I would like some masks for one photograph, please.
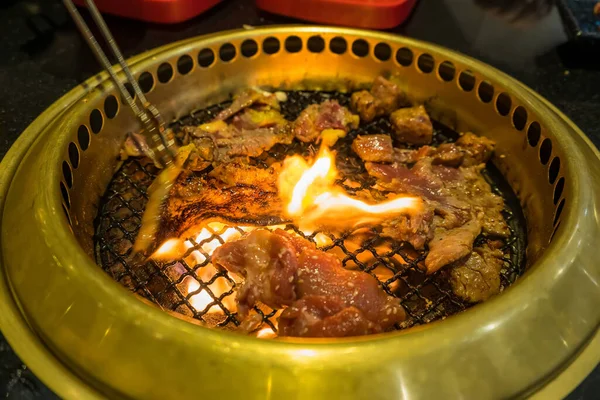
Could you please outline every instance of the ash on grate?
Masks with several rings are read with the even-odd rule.
[[[252,227],[229,226],[222,223],[207,225],[198,236],[187,240],[187,252],[178,261],[164,262],[140,259],[132,254],[132,247],[140,227],[142,214],[148,198],[147,189],[159,171],[148,159],[128,159],[113,177],[101,202],[96,222],[96,233],[95,237],[97,262],[109,275],[129,289],[164,309],[182,314],[210,325],[235,330],[240,324],[235,305],[235,292],[240,282],[223,271],[213,267],[210,261],[211,252],[227,240],[240,235]],[[446,318],[471,306],[453,294],[447,274],[443,269],[428,276],[416,265],[425,259],[426,252],[417,252],[409,245],[381,237],[375,228],[366,236],[346,234],[339,236],[317,231],[308,236],[290,224],[280,227],[315,242],[320,249],[335,253],[347,268],[363,270],[377,278],[385,292],[399,299],[407,312],[408,319],[396,328],[401,329]],[[506,200],[504,214],[512,233],[504,244],[505,259],[501,277],[503,289],[513,283],[524,271],[525,236],[523,215],[517,198],[496,168],[490,164],[483,173],[495,192]],[[350,176],[361,184],[360,188],[344,187],[349,192],[372,186],[373,181],[366,173],[363,164],[349,148],[356,135],[391,131],[388,118],[379,118],[352,131],[336,145],[338,170],[342,176],[337,184],[344,185],[344,176]],[[337,99],[343,106],[349,103],[349,95],[340,93],[296,91],[288,93],[288,101],[282,104],[282,114],[289,120],[294,120],[305,107],[328,99]],[[288,146],[278,145],[254,162],[260,166],[267,157],[281,160],[290,154],[313,155],[318,150],[312,146],[295,142]],[[171,128],[177,133],[185,125],[197,125],[210,121],[221,110],[230,104],[226,102],[202,110],[196,111],[174,123]],[[263,322],[260,333],[265,330],[276,331],[277,310],[262,306],[254,309]],[[444,126],[435,122],[434,144],[456,141],[459,134]],[[481,235],[475,244],[484,243],[488,239]]]

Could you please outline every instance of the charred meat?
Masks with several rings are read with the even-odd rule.
[[[280,110],[279,100],[277,94],[268,92],[255,88],[249,88],[239,93],[235,96],[231,105],[217,115],[216,120],[226,120],[239,112],[253,105],[257,105],[266,108],[271,108],[276,110]]]
[[[315,104],[311,105],[304,110],[302,112],[293,124],[293,132],[295,137],[302,142],[317,142],[322,132],[326,130],[338,130],[345,135],[349,130],[358,127],[359,117],[353,114],[346,108],[342,106],[335,100],[328,100],[320,104]]]
[[[364,161],[375,162],[393,162],[394,151],[391,138],[389,135],[379,134],[373,135],[359,136],[353,141],[352,146],[353,151]]]
[[[405,312],[397,300],[385,294],[379,287],[378,281],[368,273],[346,270],[337,257],[316,249],[312,243],[281,230],[256,230],[239,240],[227,243],[217,249],[213,255],[213,263],[245,278],[244,283],[237,293],[238,310],[242,316],[247,316],[250,308],[260,302],[275,308],[289,306],[281,315],[282,335],[305,336],[348,336],[390,330],[395,324],[405,320]]]
[[[503,253],[501,249],[502,243],[498,241],[491,241],[481,246],[476,248],[464,259],[452,266],[450,270],[450,280],[454,293],[466,301],[474,303],[483,301],[500,292],[500,271],[503,265]]]
[[[415,107],[398,109],[390,115],[390,119],[393,126],[396,138],[401,142],[411,144],[422,145],[431,143],[433,136],[433,127],[430,119],[423,105]]]
[[[375,79],[370,91],[365,90],[353,93],[351,100],[352,109],[358,113],[363,121],[370,122],[375,118],[392,112],[402,106],[408,105],[408,101],[406,96],[399,88],[396,84],[380,76]]]

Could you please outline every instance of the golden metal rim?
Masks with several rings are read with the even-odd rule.
[[[62,372],[74,380],[69,382],[64,377],[57,382],[54,378],[60,375],[49,371],[49,360],[56,360],[42,345],[31,351],[27,350],[28,345],[39,344],[26,323],[17,305],[7,290],[2,293],[0,324],[7,333],[7,338],[19,353],[27,354],[35,360],[27,361],[32,364],[32,368],[36,373],[36,358],[32,353],[38,353],[39,367],[41,377],[48,377],[48,385],[62,394],[70,391],[62,391],[71,388],[79,382],[83,385],[80,389],[90,391],[85,395],[93,399],[97,393],[81,381],[66,369]],[[57,102],[36,119],[21,136],[2,162],[3,173],[0,179],[0,189],[2,193],[0,199],[0,206],[4,207],[4,201],[9,187],[12,175],[31,144],[36,140],[40,130],[51,122],[60,117],[61,111],[58,107]],[[155,323],[169,319],[171,325],[176,324],[164,313],[140,302],[132,296],[124,296],[123,300],[132,312],[142,313]],[[144,53],[131,60],[132,63],[144,60],[173,48],[179,48],[199,40],[206,40],[216,36],[221,39],[225,36],[243,33],[243,31],[215,34],[191,39],[166,46]],[[85,267],[90,267],[99,274],[93,278],[112,295],[122,296],[127,291],[110,279],[89,260]],[[339,346],[349,343],[358,343],[388,340],[397,340],[400,336],[421,335],[430,327],[393,335],[374,337],[358,341],[354,339],[339,341]],[[480,317],[475,318],[474,313],[470,312],[455,317],[450,321],[444,321],[444,330],[451,330],[451,325],[464,324],[468,318],[482,320],[483,311],[477,313]],[[179,328],[194,336],[195,330],[202,330],[204,336],[213,334],[223,335],[228,333],[211,331],[204,328],[195,327],[181,320]],[[77,87],[58,101],[63,104],[67,98],[71,104],[86,95],[86,90],[81,87]],[[414,43],[425,48],[429,47],[478,64],[479,62],[447,50],[411,39],[402,39],[409,43]],[[553,248],[558,248],[567,241],[571,226],[565,225],[565,229],[558,233],[548,252]],[[548,103],[532,91],[511,78],[499,73],[508,85],[519,85],[548,107]],[[558,117],[569,125],[579,138],[589,146],[589,139],[580,131],[561,113],[557,112]],[[326,30],[333,32],[353,32],[364,34],[364,31],[321,27],[305,28],[310,31],[319,32]],[[500,303],[494,300],[477,308],[481,309],[486,308],[485,313],[498,311],[508,306],[501,307]],[[542,274],[544,270],[538,269],[524,279],[529,281],[528,287],[532,287],[536,276]],[[106,74],[101,74],[86,81],[91,85],[107,80]],[[242,341],[246,347],[265,342],[252,338],[247,338]],[[510,288],[502,297],[502,303],[506,303],[510,295],[516,289]],[[50,217],[61,218],[55,223],[62,223],[67,232],[66,223],[62,220],[62,215],[55,214]],[[272,346],[287,346],[296,344],[281,342],[272,342]],[[67,240],[73,242],[68,244],[77,245],[72,237],[62,237],[60,241]],[[268,28],[269,31],[280,29],[287,32],[291,27]],[[2,274],[2,284],[8,288],[8,284],[5,274]],[[311,344],[303,341],[302,346],[309,346],[317,349],[315,342]],[[27,336],[17,337],[25,332],[30,332]],[[590,146],[597,156],[599,151]],[[521,281],[522,291],[527,290]],[[21,342],[23,338],[30,343],[26,344]],[[569,215],[569,220],[574,221],[573,215]],[[539,259],[538,263],[543,263],[545,259]],[[85,255],[80,259],[85,260]],[[236,335],[237,340],[241,339]]]

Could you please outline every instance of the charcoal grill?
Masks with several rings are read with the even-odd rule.
[[[116,173],[99,205],[99,214],[96,220],[95,253],[97,263],[117,281],[164,309],[191,317],[209,326],[236,329],[241,322],[236,314],[234,301],[237,283],[224,271],[218,271],[212,267],[209,251],[235,234],[245,232],[237,225],[258,226],[251,216],[245,221],[220,224],[215,228],[208,228],[205,235],[190,237],[186,256],[197,251],[199,257],[188,256],[169,262],[143,262],[137,257],[132,256],[132,244],[137,236],[147,197],[147,188],[159,171],[149,159],[129,159]],[[337,254],[347,268],[360,269],[373,275],[389,295],[399,298],[408,313],[408,320],[396,328],[403,329],[445,318],[471,306],[452,293],[445,269],[428,277],[418,265],[425,257],[425,252],[415,252],[410,246],[380,237],[377,228],[371,229],[373,236],[365,240],[357,240],[348,232],[338,236],[327,232],[303,232],[291,224],[282,224],[283,229],[312,241],[323,250]],[[502,290],[510,285],[524,272],[525,224],[518,200],[499,172],[491,166],[484,171],[495,191],[505,198],[505,216],[513,235],[504,244],[505,264],[501,272]],[[350,193],[372,187],[374,183],[362,166],[362,162],[350,151],[350,144],[357,135],[392,131],[388,117],[381,117],[349,133],[336,146],[340,175],[337,183]],[[349,93],[313,91],[293,91],[286,94],[288,100],[282,103],[282,114],[294,121],[303,109],[311,104],[318,104],[328,99],[334,99],[347,107],[350,99]],[[209,122],[231,102],[225,102],[193,113],[176,121],[171,127],[177,136],[184,126],[196,126]],[[282,161],[287,155],[300,154],[309,156],[318,152],[314,146],[296,143],[292,146],[279,146],[263,155],[255,162],[260,166],[266,158]],[[262,316],[263,324],[254,329],[263,337],[276,333],[276,311],[263,306],[255,308],[255,312]],[[456,140],[459,134],[437,123],[433,142],[439,144]],[[360,187],[351,187],[345,184],[346,179],[350,179]],[[480,237],[477,242],[485,242],[486,238]]]
[[[156,171],[139,160],[126,163],[115,175],[116,159],[124,133],[137,127],[135,117],[122,104],[106,74],[91,78],[55,103],[26,130],[2,163],[2,262],[0,316],[1,329],[21,357],[53,389],[67,398],[119,397],[158,398],[182,396],[340,398],[457,397],[495,398],[528,395],[542,390],[567,391],[598,362],[596,333],[600,321],[599,258],[593,249],[599,238],[599,153],[564,115],[522,84],[475,60],[430,44],[388,34],[326,27],[280,27],[230,32],[187,40],[147,52],[130,60],[131,68],[150,101],[172,122],[199,117],[213,106],[228,100],[236,89],[252,86],[295,91],[344,93],[368,85],[378,74],[397,74],[413,101],[424,102],[433,118],[454,131],[470,131],[493,138],[499,146],[493,163],[516,194],[526,222],[526,234],[513,236],[527,239],[526,261],[520,262],[519,239],[505,273],[505,286],[525,271],[503,294],[442,321],[443,317],[465,307],[434,279],[396,276],[417,303],[429,283],[440,293],[425,307],[411,309],[410,329],[362,338],[329,340],[305,339],[264,340],[203,326],[207,324],[236,328],[235,313],[213,321],[190,304],[190,294],[176,291],[177,281],[191,272],[185,266],[174,279],[165,274],[166,266],[147,264],[145,269],[132,272],[118,260],[135,235],[147,185]],[[274,311],[261,309],[268,324]],[[216,297],[211,306],[220,308],[223,298]],[[390,251],[402,256],[402,249],[392,246]],[[199,290],[213,282],[198,282]],[[117,238],[123,248],[107,241]]]

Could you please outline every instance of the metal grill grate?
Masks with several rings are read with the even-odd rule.
[[[243,233],[248,228],[223,225],[206,227],[200,239],[188,239],[189,247],[182,259],[165,263],[137,259],[131,254],[147,198],[147,189],[159,171],[146,159],[132,159],[125,162],[114,176],[102,200],[96,222],[96,254],[98,264],[118,282],[166,310],[174,311],[197,319],[213,326],[235,329],[240,325],[235,309],[235,291],[239,283],[225,272],[213,268],[210,263],[210,249],[225,242],[224,236]],[[453,294],[444,269],[427,277],[417,266],[427,255],[423,252],[417,252],[404,243],[398,243],[380,236],[375,227],[369,235],[333,235],[323,232],[306,235],[290,224],[285,229],[312,240],[321,250],[333,252],[341,258],[345,267],[360,269],[376,277],[387,293],[400,299],[410,317],[398,329],[442,319],[468,308],[470,304],[464,302]],[[513,283],[524,270],[525,236],[523,215],[516,197],[500,174],[492,165],[485,170],[485,176],[492,185],[494,191],[505,199],[505,216],[513,233],[504,246],[505,262],[501,274],[503,288]],[[350,151],[350,145],[356,134],[377,133],[390,130],[388,119],[382,118],[361,126],[336,145],[338,168],[342,176],[362,176],[360,189],[372,184],[361,163]],[[349,102],[349,94],[314,92],[289,92],[288,101],[282,104],[282,114],[291,121],[308,105],[321,102],[327,98],[336,98],[343,106]],[[225,103],[198,111],[174,123],[172,127],[177,132],[184,125],[197,125],[211,120],[217,112],[226,107]],[[309,154],[317,150],[309,146],[294,144],[285,148],[279,147],[269,152],[268,157],[280,159],[291,153]],[[262,305],[254,309],[264,322],[260,327],[276,330],[276,311]],[[438,144],[455,140],[458,135],[446,127],[437,124],[434,142]],[[482,243],[487,238],[480,236],[477,242]],[[254,160],[260,165],[265,159]],[[350,192],[357,188],[345,187]],[[344,177],[338,183],[344,185]]]

